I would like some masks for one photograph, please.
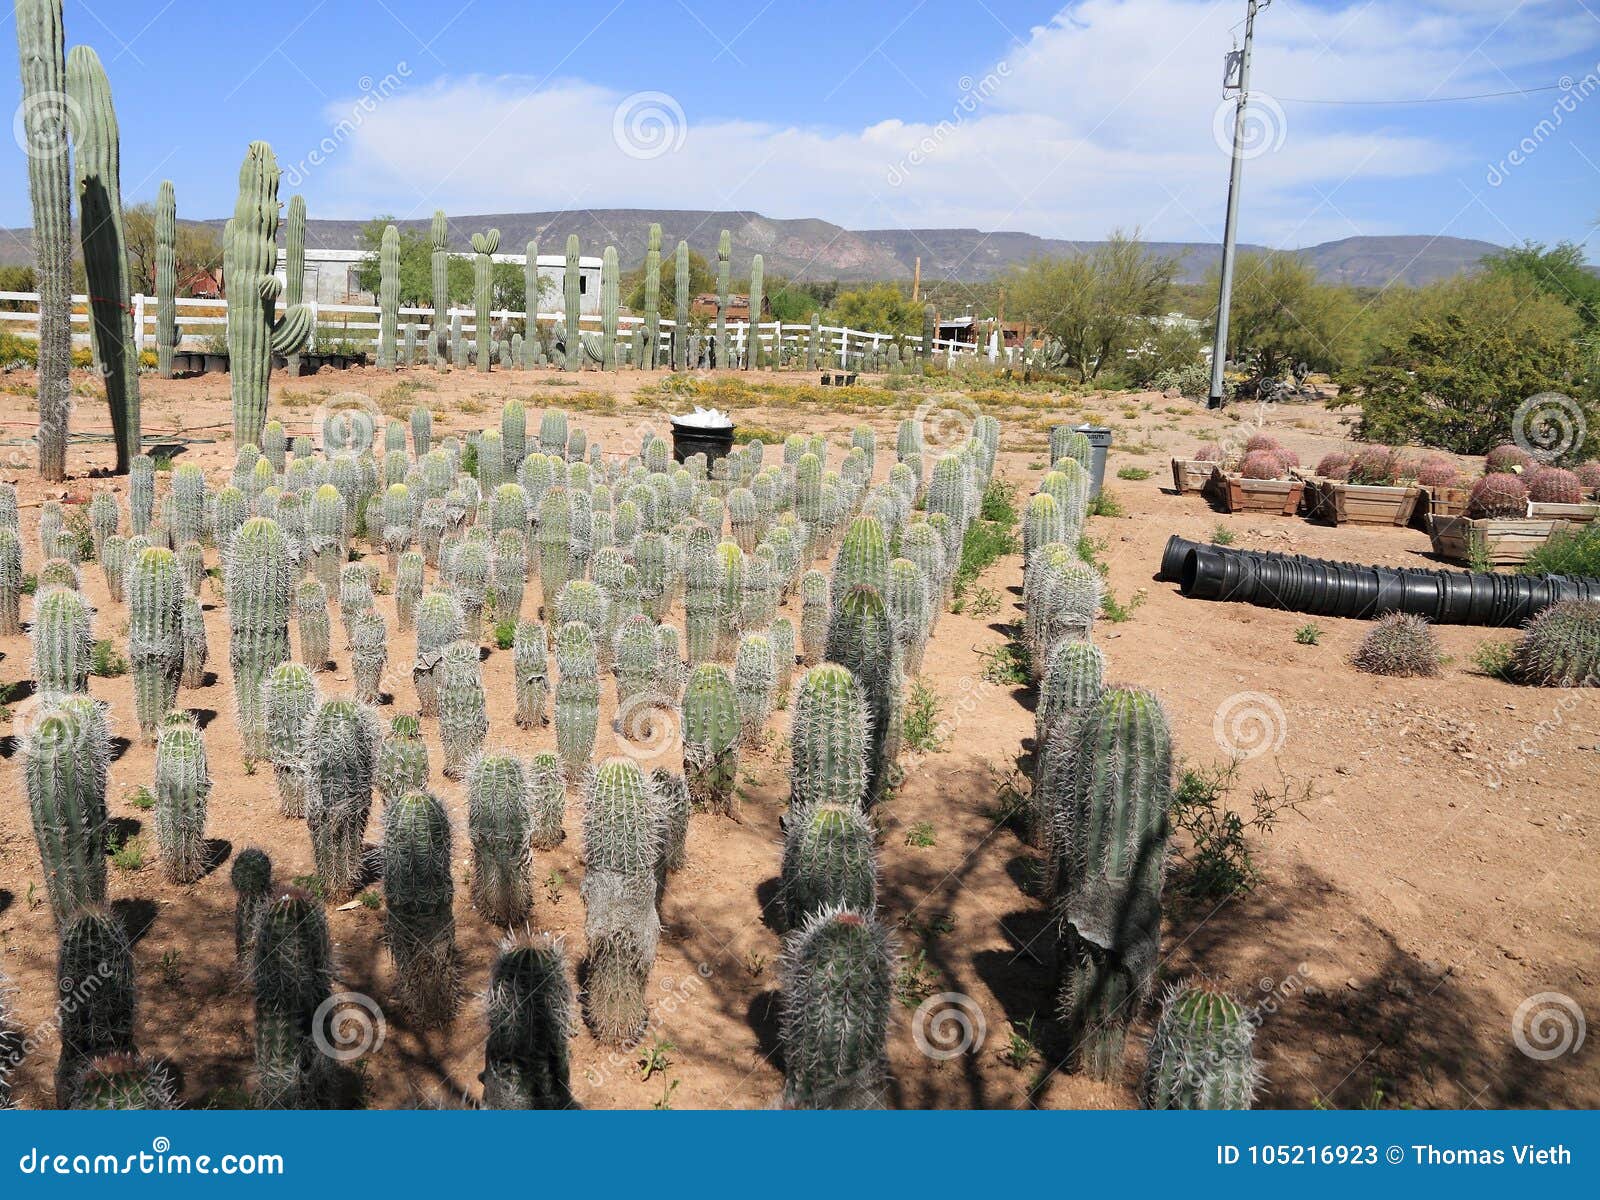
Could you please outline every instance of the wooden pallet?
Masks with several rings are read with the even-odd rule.
[[[1570,527],[1570,523],[1561,519],[1432,517],[1429,522],[1429,531],[1435,553],[1452,561],[1465,563],[1472,561],[1474,544],[1481,546],[1483,555],[1493,567],[1522,565],[1555,531]]]
[[[1272,513],[1293,516],[1298,511],[1305,484],[1303,480],[1261,480],[1247,479],[1234,475],[1226,475],[1224,479],[1225,486],[1219,489],[1228,511],[1232,513],[1241,512]]]

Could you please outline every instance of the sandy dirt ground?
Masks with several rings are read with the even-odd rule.
[[[1521,689],[1473,669],[1474,647],[1514,631],[1440,628],[1449,663],[1440,679],[1392,680],[1360,674],[1348,662],[1366,624],[1319,618],[1320,644],[1297,644],[1298,615],[1187,600],[1152,577],[1169,534],[1205,539],[1224,526],[1240,545],[1395,564],[1427,564],[1428,538],[1413,529],[1324,528],[1297,518],[1214,513],[1200,497],[1172,495],[1168,456],[1260,419],[1307,461],[1345,441],[1339,416],[1313,404],[1219,416],[1190,401],[1157,396],[1051,397],[984,390],[940,403],[993,412],[1004,426],[997,475],[1029,494],[1045,465],[1047,428],[1059,420],[1103,419],[1117,434],[1106,477],[1127,515],[1091,518],[1088,532],[1103,543],[1110,590],[1132,617],[1096,628],[1113,681],[1153,688],[1167,705],[1178,755],[1195,768],[1225,764],[1234,748],[1267,747],[1241,765],[1232,801],[1242,805],[1255,787],[1310,789],[1309,801],[1251,844],[1263,876],[1253,894],[1200,904],[1169,888],[1161,973],[1168,982],[1201,975],[1234,991],[1258,1016],[1265,1106],[1600,1106],[1600,1059],[1594,1043],[1542,1058],[1539,1019],[1556,992],[1593,1018],[1600,1014],[1600,870],[1593,839],[1600,812],[1600,692]],[[1129,1107],[1151,1013],[1139,1019],[1120,1084],[1100,1084],[1063,1071],[1052,993],[1054,946],[1042,904],[1030,894],[1037,856],[996,813],[1031,764],[1032,695],[984,679],[986,664],[1020,614],[1021,557],[1009,555],[978,581],[983,602],[939,621],[922,678],[943,700],[944,744],[908,760],[908,780],[882,814],[883,911],[906,959],[890,1042],[893,1104],[906,1107]],[[661,1072],[575,1033],[573,1089],[585,1107],[768,1107],[780,1096],[779,937],[763,914],[776,891],[786,776],[787,712],[777,712],[767,744],[742,759],[743,823],[695,814],[685,868],[667,888],[647,1044],[671,1043]],[[111,813],[148,851],[141,870],[110,870],[110,893],[137,940],[140,1047],[174,1065],[188,1105],[240,1106],[251,1084],[251,1000],[233,965],[233,899],[224,855],[262,846],[283,881],[313,870],[304,825],[278,815],[270,766],[247,770],[236,731],[221,595],[205,595],[212,664],[205,686],[179,697],[201,715],[214,782],[208,817],[220,864],[193,887],[164,881],[147,817],[128,798],[152,782],[153,752],[133,741],[131,679],[93,678],[90,691],[111,703],[119,749],[111,770]],[[456,820],[457,920],[466,1000],[452,1029],[417,1032],[396,1008],[380,913],[360,906],[330,912],[340,988],[375,998],[387,1017],[383,1045],[353,1065],[351,1093],[375,1108],[471,1103],[479,1093],[485,1023],[480,996],[499,936],[467,902],[464,787],[443,778],[436,729],[429,728],[436,789]],[[303,433],[327,396],[355,389],[397,416],[426,403],[439,435],[496,425],[503,400],[562,406],[614,455],[635,449],[643,421],[666,427],[656,374],[446,373],[417,369],[274,379],[273,414]],[[13,735],[0,744],[0,968],[12,983],[17,1021],[38,1045],[16,1074],[20,1104],[52,1104],[54,941]],[[226,377],[144,382],[146,442],[202,464],[215,485],[233,458]],[[828,432],[838,448],[863,421],[877,430],[880,474],[892,460],[894,427],[924,396],[869,388],[837,393],[835,410],[781,399],[738,409],[739,421],[778,432]],[[26,571],[38,569],[37,504],[49,495],[84,501],[112,457],[103,402],[84,396],[73,430],[103,437],[72,444],[68,484],[43,487],[26,446],[4,445],[0,470],[21,492]],[[562,846],[537,856],[534,925],[564,937],[570,963],[583,953],[579,797],[572,797]],[[525,753],[554,746],[553,730],[520,731],[512,723],[510,651],[491,651],[484,664],[493,744]],[[0,675],[19,729],[29,706],[31,654],[25,637],[0,638]],[[384,718],[415,709],[410,633],[393,636]],[[109,600],[98,564],[83,569],[99,636],[125,644],[127,609]],[[5,376],[0,411],[8,437],[23,438],[33,423],[32,378]],[[944,1059],[924,1053],[942,1005],[974,1027],[968,1052]],[[349,658],[335,620],[336,670],[319,677],[326,695],[352,691]],[[610,749],[608,694],[596,754]],[[1150,470],[1146,480],[1117,480],[1125,466]]]

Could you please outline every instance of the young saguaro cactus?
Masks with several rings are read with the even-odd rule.
[[[72,1100],[74,1083],[87,1063],[103,1055],[135,1052],[136,987],[132,953],[120,919],[96,903],[78,910],[63,919],[57,966],[57,1032],[61,1045],[55,1081],[57,1100],[65,1108]]]
[[[1146,1108],[1161,1110],[1248,1110],[1259,1084],[1259,1072],[1252,1049],[1255,1026],[1238,1003],[1228,995],[1199,986],[1174,987],[1167,995],[1148,1046],[1147,1065],[1140,1089]]]
[[[619,294],[618,278],[619,268],[616,247],[608,245],[603,252],[601,290],[602,338],[602,369],[614,369],[616,365]]]
[[[441,210],[436,210],[432,218],[430,235],[431,249],[430,261],[432,308],[430,319],[430,356],[437,370],[443,371],[449,344],[449,257],[448,246],[449,228],[446,214]],[[419,456],[425,451],[418,449]]]
[[[364,875],[363,839],[370,810],[374,784],[377,741],[376,721],[370,710],[350,699],[336,699],[323,702],[310,718],[305,737],[307,772],[306,820],[311,837],[315,867],[330,897],[346,898],[353,893]]]
[[[351,629],[352,672],[357,698],[364,704],[377,705],[382,697],[382,685],[388,654],[389,631],[381,613],[371,610],[357,614],[352,620]]]
[[[87,600],[77,589],[58,586],[49,588],[37,599],[31,633],[34,656],[34,675],[39,694],[49,696],[86,692],[92,653],[91,610]]]
[[[764,633],[750,633],[741,638],[735,658],[733,678],[740,711],[742,742],[757,747],[764,741],[767,721],[771,714],[776,693],[777,667],[771,639]]]
[[[584,850],[587,870],[581,889],[586,908],[585,929],[587,943],[584,1018],[596,1037],[610,1045],[627,1045],[643,1031],[649,1017],[644,998],[659,939],[660,924],[655,905],[661,832],[657,796],[636,760],[612,757],[591,773],[584,822]]]
[[[331,948],[323,906],[310,894],[292,887],[277,893],[262,905],[255,925],[251,959],[251,978],[255,995],[255,1065],[257,1080],[256,1106],[269,1109],[310,1109],[322,1107],[330,1101],[334,1062],[316,1043],[316,1021],[332,994]]]
[[[183,646],[180,685],[185,688],[194,689],[205,685],[205,669],[208,659],[208,645],[201,602],[196,595],[188,595],[183,598],[180,616],[180,628]]]
[[[381,238],[379,260],[380,269],[379,306],[380,311],[379,338],[376,363],[378,370],[393,370],[397,365],[398,313],[400,294],[400,255],[398,230],[393,224],[384,226]]]
[[[378,749],[375,770],[375,786],[382,801],[387,804],[410,791],[428,791],[430,758],[426,741],[422,738],[419,717],[402,715],[394,718]]]
[[[737,692],[727,670],[718,664],[702,663],[690,675],[682,703],[682,736],[684,752],[685,775],[695,802],[713,813],[738,819],[737,784],[741,721]]]
[[[230,872],[230,881],[235,893],[235,941],[237,962],[248,970],[252,958],[256,926],[261,912],[270,897],[272,886],[272,866],[270,858],[264,851],[252,847],[241,851],[234,859]]]
[[[557,749],[568,771],[578,772],[587,766],[593,752],[598,728],[599,694],[598,665],[593,633],[589,626],[579,620],[562,624],[556,634],[555,655],[559,674],[555,694],[555,718]]]
[[[108,816],[105,791],[109,752],[92,733],[94,715],[65,704],[52,708],[29,729],[24,745],[24,775],[34,834],[43,869],[47,894],[58,926],[81,908],[101,903],[105,897],[106,880],[105,851]]]
[[[234,536],[225,570],[230,628],[230,657],[239,722],[246,752],[260,758],[266,753],[263,713],[260,706],[263,683],[275,666],[290,659],[288,617],[290,604],[291,572],[287,539],[276,522],[266,518],[251,518]]]
[[[829,905],[815,912],[785,945],[783,972],[781,1037],[785,1064],[784,1107],[791,1109],[870,1109],[884,1106],[887,1077],[887,1036],[893,992],[894,953],[889,935],[871,914]]]
[[[526,765],[512,753],[494,751],[480,755],[472,765],[467,778],[469,836],[473,853],[471,892],[474,906],[493,924],[509,927],[526,919],[532,907],[532,816]]]
[[[787,829],[779,892],[786,930],[799,930],[812,914],[834,905],[869,915],[876,910],[878,885],[873,828],[858,805],[820,804],[794,814]]]
[[[487,733],[488,726],[486,693],[483,686],[478,647],[473,642],[458,641],[445,648],[440,671],[438,689],[439,724],[444,753],[444,774],[451,779],[463,779],[473,757],[479,750]]]
[[[534,621],[519,621],[514,631],[512,668],[514,677],[515,707],[514,721],[519,727],[529,729],[541,727],[549,722],[545,711],[549,688],[549,652],[544,625]]]
[[[498,228],[472,234],[470,240],[474,255],[474,315],[477,367],[482,374],[491,371],[493,343],[492,310],[493,255],[498,251],[500,238]]]
[[[1147,691],[1108,690],[1082,720],[1069,771],[1061,772],[1045,802],[1051,811],[1055,917],[1060,931],[1060,1009],[1078,1064],[1097,1078],[1113,1079],[1120,1068],[1128,1025],[1150,992],[1159,953],[1162,883],[1172,791],[1172,752],[1166,718],[1157,699]]]
[[[557,753],[550,751],[540,751],[531,756],[527,764],[528,796],[532,820],[531,833],[532,846],[539,851],[551,849],[563,842],[565,835],[563,824],[565,810],[567,781],[565,767]]]
[[[292,195],[287,208],[285,224],[285,281],[284,298],[287,308],[293,309],[304,304],[306,203],[302,194]],[[306,339],[285,348],[288,372],[291,377],[298,377],[300,370],[300,351],[307,344],[311,330],[308,323]],[[282,471],[281,460],[275,465]]]
[[[797,688],[791,721],[790,811],[803,821],[805,812],[820,805],[865,808],[867,792],[867,752],[873,736],[862,689],[848,668],[836,663],[824,663],[808,670]]]
[[[565,339],[563,369],[567,371],[581,370],[583,354],[580,318],[581,310],[580,242],[577,234],[570,234],[566,244],[563,278],[564,292],[564,335]]]
[[[546,620],[554,620],[556,600],[570,578],[572,557],[571,507],[567,488],[560,486],[551,486],[541,499],[537,536],[540,581]]]
[[[149,547],[130,565],[125,582],[129,605],[129,658],[134,682],[135,706],[142,741],[153,745],[160,722],[174,705],[183,673],[185,646],[182,625],[185,590],[175,555],[165,548]]]
[[[211,787],[204,744],[200,729],[187,714],[174,714],[164,722],[156,748],[154,824],[158,849],[167,879],[180,884],[195,883],[204,873],[208,862],[205,829],[207,802]]]
[[[415,1021],[427,1028],[446,1024],[455,1012],[458,991],[451,863],[451,835],[449,819],[441,803],[427,792],[413,791],[386,805],[383,815],[385,933],[399,983],[400,1000]]]
[[[1047,798],[1056,794],[1070,766],[1082,716],[1097,703],[1103,691],[1105,661],[1103,653],[1090,642],[1064,637],[1051,649],[1044,672],[1036,709],[1034,786],[1030,798],[1028,840],[1034,845],[1049,851],[1052,823]]]
[[[22,592],[22,557],[20,540],[15,530],[0,526],[0,636],[14,636],[23,633],[20,616],[20,599]],[[107,565],[108,591],[113,577],[113,570]],[[121,598],[113,592],[113,600]]]
[[[459,600],[448,591],[433,591],[424,595],[417,608],[416,619],[416,655],[413,676],[423,717],[438,714],[438,688],[445,648],[465,637],[465,621]]]
[[[828,635],[827,659],[845,666],[860,684],[870,719],[870,733],[867,752],[868,774],[867,805],[880,803],[892,785],[893,762],[897,747],[902,679],[898,650],[887,610],[879,593],[874,588],[857,586],[845,593],[833,616]]]
[[[491,971],[486,1003],[489,1029],[485,1050],[483,1106],[491,1110],[558,1110],[578,1107],[569,1086],[570,1055],[569,1042],[574,1026],[573,1002],[561,944],[547,934],[509,936],[499,949]]]
[[[731,363],[727,326],[731,269],[731,231],[724,229],[719,233],[717,277],[717,310],[715,322],[715,367],[727,368]]]
[[[299,637],[301,661],[312,671],[322,671],[328,666],[331,654],[331,618],[329,614],[326,589],[320,580],[311,578],[300,581],[295,593],[295,607]]]

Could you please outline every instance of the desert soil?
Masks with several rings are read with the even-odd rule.
[[[1152,577],[1169,534],[1207,540],[1222,526],[1238,544],[1366,562],[1427,565],[1428,538],[1413,529],[1321,527],[1293,517],[1217,514],[1200,497],[1172,495],[1168,456],[1261,420],[1305,461],[1346,442],[1340,416],[1314,403],[1219,417],[1191,401],[1157,396],[1053,397],[986,391],[947,404],[994,412],[1004,427],[997,474],[1028,495],[1045,465],[1048,426],[1061,420],[1103,419],[1117,431],[1106,478],[1127,515],[1091,518],[1088,532],[1103,543],[1110,590],[1133,614],[1095,630],[1113,681],[1154,689],[1167,705],[1177,752],[1189,767],[1224,765],[1235,748],[1267,750],[1242,762],[1231,803],[1245,807],[1254,788],[1310,790],[1308,801],[1250,844],[1262,876],[1254,892],[1222,900],[1190,900],[1172,876],[1161,971],[1166,982],[1202,975],[1239,995],[1258,1015],[1265,1106],[1600,1106],[1600,1061],[1593,1043],[1546,1060],[1519,1051],[1512,1023],[1528,997],[1555,992],[1600,1015],[1600,865],[1591,838],[1600,815],[1600,692],[1523,689],[1477,672],[1470,659],[1479,642],[1513,640],[1514,630],[1439,629],[1450,662],[1439,679],[1389,680],[1359,673],[1348,662],[1367,624],[1319,618],[1320,644],[1297,644],[1298,615],[1187,599]],[[1100,1084],[1062,1070],[1051,988],[1054,950],[1044,908],[1030,893],[1037,857],[996,814],[1010,785],[1026,786],[1033,727],[1031,694],[985,680],[985,667],[1020,613],[1021,560],[1012,554],[986,572],[964,613],[939,620],[922,678],[943,699],[943,745],[908,760],[908,780],[882,812],[883,909],[907,962],[890,1042],[894,1104],[906,1107],[1130,1107],[1151,1014],[1138,1021],[1122,1083]],[[610,1051],[581,1029],[573,1037],[573,1091],[587,1107],[769,1107],[780,1095],[779,938],[763,914],[775,891],[786,788],[786,712],[776,714],[766,746],[743,756],[743,822],[695,814],[685,868],[667,888],[648,1044],[670,1042],[666,1069],[646,1076],[638,1052]],[[119,750],[111,771],[111,813],[148,848],[142,869],[110,871],[110,893],[137,939],[140,1047],[177,1068],[190,1106],[246,1103],[251,1067],[251,1000],[233,964],[233,900],[226,859],[193,887],[165,882],[147,818],[128,798],[152,782],[153,752],[134,740],[130,678],[93,678],[90,691],[111,704]],[[503,372],[438,374],[422,368],[274,379],[274,413],[300,434],[328,395],[359,390],[396,415],[427,403],[439,437],[495,424],[504,399],[523,397],[534,429],[543,406],[565,405],[611,455],[634,450],[643,422],[666,429],[658,376]],[[419,1033],[396,1008],[379,911],[358,906],[330,911],[340,988],[372,997],[386,1010],[386,1040],[352,1072],[362,1102],[375,1107],[457,1105],[477,1097],[485,1026],[480,997],[500,932],[478,917],[458,885],[456,909],[466,1001],[452,1029]],[[55,943],[13,737],[3,741],[9,785],[0,796],[0,969],[13,985],[17,1020],[40,1044],[17,1072],[18,1101],[31,1108],[52,1105]],[[233,719],[225,610],[210,589],[205,597],[212,666],[204,687],[179,695],[203,720],[213,778],[208,827],[221,855],[261,846],[284,881],[313,871],[304,826],[278,814],[270,766],[247,770]],[[143,382],[147,442],[204,465],[215,486],[233,459],[226,377]],[[832,409],[783,401],[738,410],[739,421],[779,432],[827,432],[837,448],[861,422],[877,430],[880,474],[891,460],[895,425],[923,396],[866,389],[839,394]],[[45,487],[14,439],[0,459],[22,498],[26,570],[37,570],[37,504],[49,496],[85,501],[112,458],[103,403],[81,399],[71,449],[69,483]],[[562,936],[573,964],[584,947],[578,796],[572,797],[562,846],[537,856],[534,925]],[[919,1050],[917,1001],[944,993],[982,1028],[969,1052],[943,1059]],[[554,747],[553,732],[513,726],[508,650],[486,658],[493,744],[525,752]],[[0,638],[0,683],[10,687],[16,730],[26,718],[32,657],[25,637]],[[415,707],[410,633],[393,636],[384,720]],[[436,730],[429,729],[435,787],[455,818],[458,883],[469,868],[463,786],[443,779]],[[25,438],[33,422],[32,377],[7,375],[0,406],[7,437]],[[125,644],[126,610],[109,599],[97,564],[83,568],[99,636]],[[335,620],[336,670],[319,677],[326,695],[351,691],[349,661]],[[608,703],[596,755],[611,751]],[[1149,470],[1146,480],[1118,480],[1124,466]],[[1012,1053],[1014,1031],[1039,1047]]]

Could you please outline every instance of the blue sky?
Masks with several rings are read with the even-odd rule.
[[[110,73],[123,134],[123,186],[128,200],[151,199],[161,178],[173,179],[183,215],[226,216],[246,142],[268,139],[313,216],[420,215],[586,207],[742,208],[777,217],[820,217],[852,228],[955,225],[1090,238],[1132,226],[1160,239],[1207,240],[1219,237],[1227,171],[1220,62],[1244,14],[1244,0],[1085,0],[1069,4],[989,0],[913,3],[601,0],[581,7],[482,0],[283,0],[271,5],[180,0],[66,0],[67,38],[96,46]],[[1255,69],[1256,115],[1241,229],[1244,239],[1289,247],[1358,234],[1445,233],[1491,241],[1589,239],[1600,202],[1600,0],[1277,1],[1261,16]],[[0,138],[0,226],[30,224],[23,151]],[[1533,87],[1556,90],[1475,102],[1411,103]],[[18,109],[15,68],[0,76],[0,105]],[[1380,105],[1307,105],[1306,100],[1407,101]]]

